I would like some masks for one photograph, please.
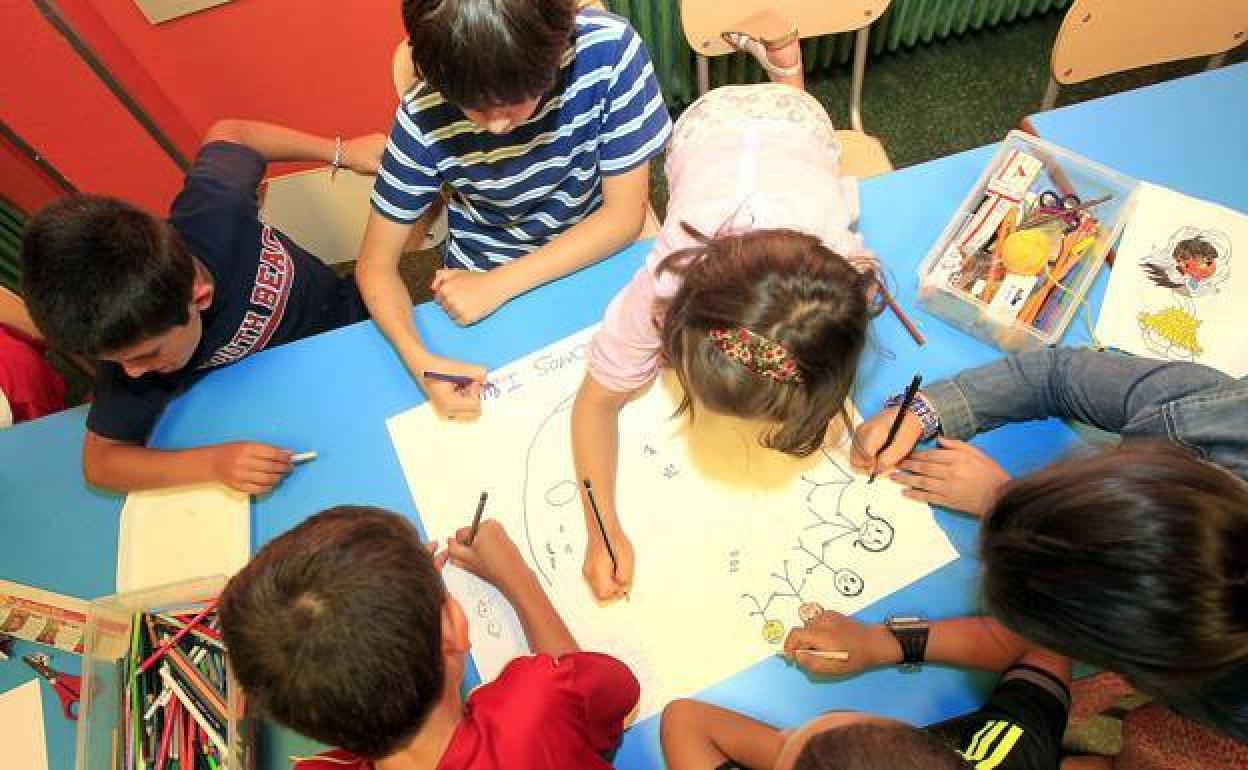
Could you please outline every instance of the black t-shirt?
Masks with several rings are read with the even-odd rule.
[[[976,770],[1057,770],[1061,757],[1061,743],[1067,722],[1070,700],[1069,689],[1049,672],[1027,665],[1018,665],[1005,672],[986,704],[977,711],[923,728],[946,742]],[[715,770],[747,770],[733,761],[719,765]]]
[[[1027,665],[1017,665],[1004,674],[985,705],[975,712],[924,728],[952,745],[976,770],[1056,770],[1060,765],[1062,739],[1066,727],[1070,703],[1069,689],[1049,672]]]
[[[94,399],[86,422],[90,431],[118,441],[144,442],[168,402],[209,370],[235,362],[252,353],[361,320],[368,316],[353,281],[342,278],[283,234],[259,220],[257,190],[266,167],[265,159],[248,147],[219,140],[203,146],[172,205],[169,221],[192,253],[210,273],[215,284],[211,306],[202,313],[203,337],[185,368],[171,374],[150,374],[131,379],[116,363],[100,362],[94,387]]]

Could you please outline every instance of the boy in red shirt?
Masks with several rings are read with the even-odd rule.
[[[614,748],[639,695],[639,684],[625,665],[606,655],[581,651],[504,529],[495,521],[483,521],[471,546],[469,528],[461,529],[441,553],[422,543],[415,528],[403,517],[374,507],[342,506],[319,513],[264,547],[228,584],[219,601],[223,632],[237,676],[251,707],[309,737],[341,748],[297,763],[297,770],[353,770],[610,768],[603,755]],[[534,654],[511,661],[496,679],[463,698],[460,689],[469,649],[468,619],[458,602],[447,593],[438,570],[448,559],[497,586],[516,609]]]

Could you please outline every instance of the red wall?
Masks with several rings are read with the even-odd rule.
[[[7,141],[0,138],[0,180],[3,180],[0,197],[20,210],[29,213],[34,211],[63,194],[62,188],[45,174],[39,167]]]
[[[391,54],[403,35],[398,0],[237,0],[159,25],[151,25],[131,0],[58,0],[57,7],[109,71],[187,158],[192,157],[203,133],[214,120],[228,116],[265,120],[320,134],[350,136],[388,129],[396,101],[390,77]],[[180,184],[181,171],[28,0],[0,0],[0,18],[4,18],[6,44],[0,47],[0,118],[80,189],[118,195],[162,213]],[[0,194],[16,200],[21,180],[0,173]]]
[[[180,185],[180,172],[173,162],[153,141],[29,1],[7,0],[0,7],[6,28],[6,43],[0,46],[0,119],[80,190],[114,194],[161,213]],[[0,187],[0,194],[15,200],[29,182],[22,177],[6,177]]]
[[[403,36],[398,0],[238,0],[153,26],[130,0],[60,0],[60,7],[121,80],[138,93],[163,124],[182,120],[192,131],[186,154],[192,154],[197,140],[213,121],[226,116],[266,120],[321,134],[349,136],[388,129],[396,103],[390,76],[392,50]],[[167,115],[169,105],[178,115]]]

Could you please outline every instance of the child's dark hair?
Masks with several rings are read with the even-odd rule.
[[[33,320],[51,344],[63,350],[93,356],[123,349],[188,322],[195,267],[191,256],[170,224],[119,199],[89,195],[73,195],[47,205],[26,224],[21,251],[22,291]]]
[[[552,88],[557,78],[562,55],[570,47],[575,27],[576,0],[403,0],[402,13],[417,75],[450,102],[460,108],[475,109],[513,105],[539,96]]]
[[[703,242],[702,246],[675,252],[662,261],[657,271],[677,274],[682,282],[675,294],[659,308],[662,355],[677,375],[686,394],[677,413],[693,410],[693,398],[712,411],[744,418],[770,420],[779,425],[761,438],[764,446],[794,455],[807,456],[822,447],[830,420],[843,412],[865,342],[870,316],[867,296],[876,279],[873,274],[858,273],[844,258],[823,246],[817,237],[791,230],[773,229],[707,238],[685,224],[686,232]],[[780,346],[795,363],[799,381],[782,381],[767,377],[729,357],[711,338],[712,329],[738,332],[743,329]]]
[[[821,732],[811,737],[804,746],[794,762],[794,770],[966,770],[971,767],[954,749],[932,734],[910,726],[899,724],[855,723]]]
[[[1178,242],[1175,246],[1172,256],[1177,260],[1200,258],[1210,262],[1216,261],[1219,254],[1215,246],[1203,237],[1195,236]]]
[[[1005,625],[1033,642],[1075,659],[1120,672],[1138,688],[1189,717],[1248,741],[1248,487],[1241,479],[1170,444],[1131,441],[1118,448],[1076,454],[1008,485],[981,528],[982,591],[985,608]]]
[[[441,616],[447,593],[430,555],[412,524],[397,514],[371,507],[341,506],[321,512],[265,546],[226,586],[219,603],[223,634],[236,675],[250,706],[307,736],[373,760],[402,748],[419,731],[444,689],[444,667],[442,655]]]

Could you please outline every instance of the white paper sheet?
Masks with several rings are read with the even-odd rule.
[[[570,409],[584,373],[585,346],[593,330],[588,329],[492,373],[499,392],[483,402],[483,418],[472,424],[439,420],[427,404],[390,418],[387,425],[428,536],[443,539],[470,521],[480,491],[489,491],[487,516],[501,521],[541,580],[582,647],[614,654],[630,666],[643,685],[640,719],[654,714],[672,699],[697,693],[779,650],[787,627],[800,624],[798,607],[808,601],[849,614],[953,561],[957,554],[926,505],[902,498],[898,486],[881,477],[868,487],[865,477],[849,471],[846,443],[802,460],[759,447],[754,426],[700,413],[695,423],[671,418],[675,406],[673,378],[665,378],[624,409],[620,423],[618,511],[637,552],[636,578],[630,600],[599,606],[580,575],[586,539],[570,445]],[[506,629],[519,629],[499,595],[469,575],[450,580],[452,594],[462,597],[462,580],[478,584],[466,603],[473,619],[483,596],[490,598],[485,613],[499,613],[498,636],[489,635],[489,623],[472,626],[475,661],[484,680],[491,680],[509,659],[528,650],[521,639],[507,639]]]
[[[195,578],[219,575],[230,576],[247,563],[250,553],[250,499],[246,494],[220,484],[201,484],[129,493],[121,514],[116,582],[119,593],[139,590]]]
[[[1237,254],[1248,247],[1248,216],[1144,182],[1135,194],[1132,211],[1121,241],[1096,329],[1101,344],[1144,356],[1200,362],[1238,378],[1248,375],[1248,336],[1244,332],[1243,298],[1248,297],[1248,273]],[[1208,258],[1208,262],[1186,256],[1195,248]]]
[[[48,770],[48,764],[41,691],[39,679],[34,679],[0,695],[0,742],[5,770]]]

